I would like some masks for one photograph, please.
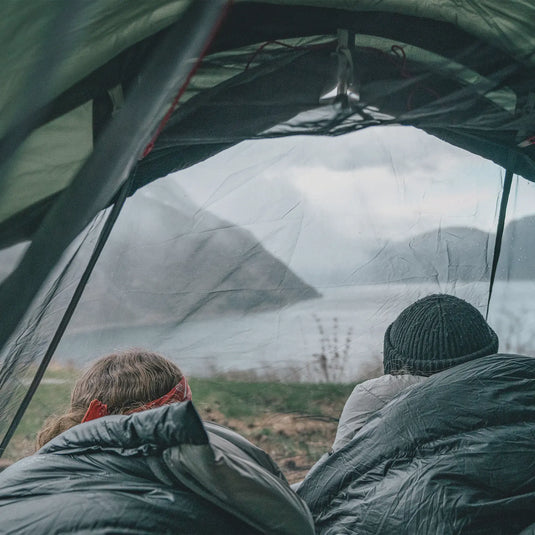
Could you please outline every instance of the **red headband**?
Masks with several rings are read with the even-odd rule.
[[[177,402],[187,401],[192,399],[192,393],[185,377],[182,377],[181,381],[169,392],[163,396],[136,409],[130,411],[126,414],[131,414]],[[110,414],[107,405],[94,398],[91,402],[83,418],[81,424]]]

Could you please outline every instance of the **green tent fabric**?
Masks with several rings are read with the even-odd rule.
[[[2,204],[0,220],[7,219],[36,201],[41,200],[63,188],[70,182],[81,165],[67,167],[72,157],[60,151],[80,151],[77,160],[85,161],[91,148],[92,126],[92,99],[90,83],[76,84],[128,48],[178,20],[191,2],[183,0],[171,2],[148,2],[130,3],[128,12],[122,5],[111,2],[79,3],[78,12],[69,17],[67,12],[68,2],[34,2],[28,5],[11,1],[7,6],[0,27],[0,42],[4,52],[1,66],[5,81],[0,99],[0,138],[5,143],[12,135],[11,131],[31,115],[38,115],[34,126],[45,123],[35,131],[20,150],[3,156],[12,158],[11,168],[1,182]],[[58,109],[54,103],[69,90],[76,100],[74,106],[89,107],[89,115],[79,113],[75,125],[72,121],[62,128],[61,117],[65,115],[64,123],[74,111],[63,108]],[[79,129],[90,136],[89,142],[80,143],[78,139],[61,137],[65,130]],[[34,178],[30,184],[25,183],[27,159],[42,164],[31,170]],[[36,156],[44,153],[49,156],[48,166]],[[56,141],[56,147],[42,146],[52,138]],[[57,33],[63,33],[67,46],[62,45]],[[22,199],[16,185],[25,192],[26,197]],[[100,91],[111,89],[104,84]],[[49,112],[39,111],[39,107],[46,108]]]
[[[273,63],[275,54],[287,63],[297,47],[312,47],[310,42],[284,41],[288,37],[320,36],[315,40],[326,43],[336,41],[336,30],[344,28],[343,23],[357,34],[356,47],[374,47],[387,52],[394,43],[404,43],[398,36],[411,37],[416,45],[406,41],[407,60],[438,73],[436,56],[433,60],[424,56],[424,45],[440,48],[445,55],[440,58],[446,69],[469,41],[488,44],[490,57],[482,58],[471,50],[462,57],[468,66],[474,66],[473,75],[483,79],[463,83],[487,94],[506,90],[514,98],[510,115],[501,118],[514,133],[522,135],[522,128],[530,124],[529,117],[521,117],[525,96],[506,86],[504,80],[489,80],[485,75],[498,73],[502,69],[515,70],[515,77],[530,81],[535,60],[533,37],[535,22],[532,3],[519,1],[512,6],[493,1],[465,4],[449,2],[384,1],[380,2],[352,1],[281,1],[275,2],[236,2],[213,46],[225,52],[209,54],[184,103],[189,103],[194,95],[204,94],[205,107],[214,99],[210,94],[222,91],[221,84],[233,79],[244,88],[243,71],[252,67],[248,62],[264,41],[281,40],[285,45],[255,56],[255,71],[267,64],[272,76],[279,70]],[[55,54],[56,67],[47,67],[47,44],[53,45],[58,24],[66,17],[62,2],[33,2],[30,7],[11,2],[7,7],[0,31],[0,42],[5,53],[0,63],[5,81],[0,102],[0,139],[6,140],[38,102],[42,111],[40,122],[52,123],[48,129],[44,127],[27,140],[27,148],[11,154],[13,169],[5,175],[1,185],[0,232],[2,222],[45,199],[64,188],[81,165],[75,164],[66,169],[73,157],[57,151],[49,151],[49,165],[40,165],[41,173],[28,185],[19,160],[26,160],[33,147],[38,147],[37,137],[51,138],[49,132],[55,118],[88,103],[96,107],[99,100],[109,100],[109,92],[118,85],[131,83],[154,42],[153,36],[181,18],[191,2],[190,1],[128,2],[127,8],[108,1],[92,2],[90,6],[81,3],[79,13],[74,14],[65,32],[71,46]],[[147,162],[146,180],[152,180],[182,165],[189,165],[211,153],[210,148],[174,146],[174,161],[166,165]],[[441,134],[452,142],[474,148],[461,130],[443,120]],[[73,138],[70,152],[79,149],[78,162],[87,156],[91,145],[85,144],[85,151]],[[95,128],[92,117],[78,118],[81,130],[87,133]],[[492,143],[492,135],[487,134],[488,140],[476,148],[488,155],[495,151],[486,144]],[[265,124],[255,124],[243,134],[249,137],[257,136]],[[530,179],[535,175],[532,168],[526,164],[517,171]],[[213,146],[215,140],[207,133],[205,124],[204,145]],[[455,94],[453,107],[465,107],[460,94]],[[31,87],[33,76],[39,81],[38,87]],[[113,72],[105,67],[111,62],[115,68]],[[197,135],[195,144],[203,145]],[[250,100],[257,96],[251,90]],[[410,117],[407,122],[420,122]],[[17,183],[24,194],[17,192]],[[294,107],[294,113],[303,109]]]
[[[531,121],[527,94],[535,60],[533,41],[535,17],[530,2],[515,2],[514,7],[491,1],[458,5],[454,2],[368,1],[286,1],[282,2],[236,2],[204,63],[183,101],[183,109],[176,112],[176,129],[187,136],[190,131],[180,118],[186,115],[197,125],[197,131],[188,145],[161,141],[156,147],[161,153],[144,162],[139,185],[213,153],[215,143],[227,144],[238,141],[228,132],[220,133],[217,140],[210,133],[219,117],[210,115],[210,129],[204,122],[203,108],[218,106],[217,94],[227,89],[224,97],[233,96],[238,107],[260,98],[253,84],[244,79],[244,71],[253,70],[258,78],[264,69],[285,83],[283,65],[293,61],[290,56],[305,55],[321,43],[336,48],[336,30],[345,28],[356,33],[355,48],[373,48],[387,54],[394,43],[404,47],[407,62],[413,62],[425,73],[417,76],[451,78],[459,83],[447,105],[453,110],[467,107],[470,101],[460,90],[463,86],[492,97],[497,93],[508,94],[511,103],[492,125],[459,124],[457,117],[436,119],[436,108],[403,117],[399,108],[393,110],[393,121],[429,128],[454,143],[485,155],[496,154],[492,130],[501,124],[519,144],[529,138],[529,132],[523,132]],[[0,233],[9,243],[9,231],[2,222],[35,208],[37,204],[65,188],[91,150],[90,142],[81,143],[73,137],[69,143],[62,139],[56,116],[71,114],[81,106],[99,109],[102,100],[109,104],[112,88],[130,85],[154,43],[154,36],[182,17],[190,2],[184,1],[128,2],[127,8],[108,1],[92,2],[90,7],[81,2],[79,11],[66,24],[65,33],[70,46],[53,55],[46,47],[55,43],[58,22],[65,18],[63,3],[33,2],[30,7],[10,2],[0,28],[0,42],[5,53],[0,63],[5,80],[0,105],[0,138],[5,142],[30,113],[39,116],[44,125],[33,134],[19,152],[9,153],[11,168],[1,182]],[[295,97],[288,88],[285,102],[279,93],[273,107],[284,105],[288,119],[313,104],[290,105],[303,94],[303,87],[295,87]],[[244,128],[248,119],[235,116],[234,123],[243,130],[242,139],[256,136],[278,123],[261,120]],[[93,117],[80,113],[77,119],[78,128],[86,136],[97,127]],[[535,178],[530,153],[529,162],[518,164],[518,172],[528,178]],[[497,110],[482,110],[481,103],[471,100],[475,117],[493,116]],[[38,139],[56,138],[64,151],[43,148]],[[461,49],[476,42],[488,47],[486,57],[469,49],[465,55]],[[473,74],[452,73],[459,55]],[[255,54],[265,41],[280,41],[285,44],[266,47],[266,54]],[[37,162],[30,181],[25,166],[30,157]],[[441,51],[432,58],[425,56],[426,47],[434,47]],[[306,83],[325,84],[316,71]],[[31,154],[42,154],[44,150],[49,154],[48,161],[43,162]],[[521,86],[520,91],[506,84],[511,78]],[[301,39],[308,35],[316,35],[316,43]],[[47,53],[57,65],[48,68]],[[15,31],[29,25],[36,31]],[[523,159],[527,150],[520,150],[519,159]],[[477,145],[469,141],[475,136],[479,137]],[[495,76],[505,69],[508,76]],[[358,127],[352,122],[345,131]],[[500,155],[496,159],[504,165],[504,157]],[[36,224],[25,232],[27,238]],[[31,86],[34,76],[39,86]],[[324,67],[336,70],[336,64]],[[523,117],[526,103],[528,115]]]

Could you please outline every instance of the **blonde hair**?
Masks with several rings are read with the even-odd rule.
[[[110,414],[124,414],[167,394],[184,376],[177,366],[161,355],[140,349],[133,349],[108,355],[97,360],[76,382],[71,394],[71,402],[69,410],[61,416],[52,416],[45,423],[37,435],[37,447],[40,448],[58,435],[81,422],[92,400],[97,399],[107,405]]]

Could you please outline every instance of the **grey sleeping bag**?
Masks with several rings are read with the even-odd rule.
[[[298,492],[310,507],[319,534],[472,534],[498,534],[535,533],[530,526],[535,523],[535,358],[500,354],[481,358],[432,376],[428,381],[410,388],[392,401],[367,423],[346,446],[318,463],[305,479]]]
[[[0,474],[0,534],[52,534],[56,533],[95,534],[185,534],[198,535],[231,533],[242,534],[274,533],[291,535],[314,533],[311,516],[305,504],[289,487],[283,475],[268,455],[228,429],[201,421],[191,402],[184,402],[126,416],[110,416],[79,425],[65,432],[50,442],[36,454],[16,463]]]

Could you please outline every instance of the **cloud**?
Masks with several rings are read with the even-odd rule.
[[[294,137],[243,143],[247,146],[249,157],[260,159],[281,153],[282,146],[287,149],[280,161],[285,165],[295,162],[302,166],[319,167],[329,170],[339,171],[392,165],[399,172],[419,171],[428,178],[434,173],[443,171],[451,166],[474,164],[474,162],[487,163],[484,159],[449,144],[418,129],[402,126],[386,126],[369,128],[346,135],[334,137]]]
[[[326,171],[324,167],[294,167],[287,171],[288,178],[299,190],[305,199],[343,234],[354,233],[354,228],[360,228],[362,233],[375,238],[392,239],[411,231],[419,232],[435,228],[443,222],[449,224],[475,226],[487,229],[494,222],[496,201],[500,193],[500,175],[495,171],[483,181],[463,159],[455,160],[438,155],[444,162],[432,176],[417,168],[406,167],[401,169],[390,162],[343,171],[333,170]]]

